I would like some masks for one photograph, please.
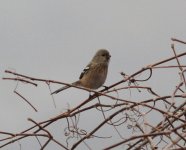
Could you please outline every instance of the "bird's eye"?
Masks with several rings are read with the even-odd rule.
[[[102,56],[105,56],[105,54],[102,54]]]

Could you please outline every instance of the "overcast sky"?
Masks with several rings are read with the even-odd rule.
[[[143,67],[162,59],[173,55],[170,46],[172,37],[186,41],[186,0],[103,0],[15,0],[0,0],[0,73],[2,78],[7,76],[4,72],[6,69],[27,75],[40,78],[57,80],[70,83],[78,79],[80,73],[87,64],[98,49],[105,48],[109,50],[112,56],[109,68],[109,72],[107,80],[105,84],[110,85],[115,82],[121,80],[120,72],[122,71],[129,74],[133,73]],[[0,117],[1,121],[0,126],[0,131],[13,131],[18,132],[30,125],[26,119],[30,117],[40,121],[57,114],[67,108],[67,102],[72,106],[78,105],[81,99],[77,97],[81,91],[74,90],[70,90],[56,96],[57,109],[54,108],[47,86],[41,83],[37,89],[29,85],[19,84],[18,88],[19,92],[23,93],[37,108],[40,112],[36,113],[17,96],[13,92],[17,82],[0,80]],[[16,144],[9,149],[19,149]],[[71,98],[69,95],[73,91],[76,93]],[[185,47],[180,47],[182,51],[178,51],[184,53]],[[58,86],[53,86],[51,90],[55,90]],[[68,101],[69,97],[72,101]]]

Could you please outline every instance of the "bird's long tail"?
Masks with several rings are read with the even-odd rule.
[[[67,86],[61,87],[62,88],[55,90],[57,91],[52,92],[51,95],[53,94],[57,94],[58,93],[71,87],[72,86],[65,85]],[[79,84],[80,86],[79,81],[75,81],[77,82],[72,83],[72,85],[77,85],[78,86]]]
[[[57,91],[52,92],[51,95],[54,94],[56,94],[66,89],[70,88],[70,86],[65,86],[61,88],[56,90]]]

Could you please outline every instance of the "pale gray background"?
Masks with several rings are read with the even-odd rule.
[[[0,0],[0,71],[1,77],[7,77],[3,70],[8,69],[16,72],[35,77],[62,81],[70,83],[78,78],[81,71],[99,48],[105,48],[109,50],[112,55],[106,86],[122,79],[119,73],[122,71],[130,74],[138,70],[142,67],[160,60],[173,54],[170,47],[172,37],[178,38],[186,41],[186,0],[102,0],[22,0]],[[32,125],[26,120],[29,116],[38,121],[42,121],[63,111],[68,107],[67,102],[72,107],[76,105],[87,97],[87,93],[74,89],[66,91],[55,96],[55,100],[57,105],[57,109],[54,108],[47,86],[44,84],[39,84],[39,88],[35,88],[30,85],[20,83],[17,90],[30,100],[39,111],[37,114],[17,96],[13,92],[17,82],[0,80],[0,131],[18,132]],[[6,148],[13,149],[19,149],[18,143]],[[35,148],[29,148],[28,145],[22,149],[38,149],[38,143]],[[186,47],[178,46],[181,50],[178,52],[184,52]],[[172,80],[171,74],[166,80]],[[161,82],[157,87],[162,87]],[[53,91],[57,86],[52,86]],[[155,81],[153,85],[158,84]],[[102,141],[96,145],[102,144]],[[47,149],[52,149],[52,146]]]

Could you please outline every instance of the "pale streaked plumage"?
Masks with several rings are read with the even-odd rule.
[[[103,85],[106,79],[107,75],[108,68],[110,57],[111,57],[108,51],[109,50],[103,49],[99,49],[94,56],[91,61],[86,67],[80,75],[79,80],[75,82],[72,83],[72,85],[80,86],[92,89],[97,89]],[[69,86],[65,86],[53,92],[52,94],[56,94],[68,88],[69,88]]]

